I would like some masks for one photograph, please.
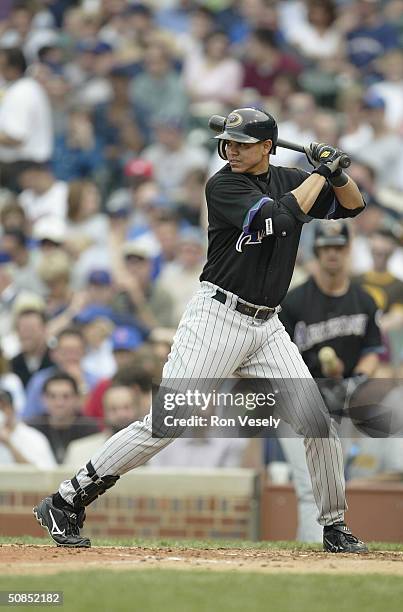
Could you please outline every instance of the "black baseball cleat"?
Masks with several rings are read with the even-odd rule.
[[[91,545],[89,538],[80,535],[80,528],[82,528],[85,518],[85,509],[77,510],[67,504],[62,509],[54,505],[52,496],[50,496],[43,499],[38,505],[33,508],[33,512],[37,520],[43,528],[47,529],[50,536],[58,546],[73,547],[90,547]]]
[[[326,552],[337,553],[369,553],[368,549],[366,545],[351,533],[348,527],[343,523],[335,524],[324,528],[323,539],[323,547]]]

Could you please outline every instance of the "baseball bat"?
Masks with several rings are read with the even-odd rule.
[[[277,146],[288,149],[306,154],[303,146],[296,143],[290,142],[282,139],[278,139]],[[347,154],[343,153],[340,160],[339,164],[341,168],[348,168],[351,164],[351,159]]]
[[[214,115],[210,117],[208,124],[210,129],[218,133],[223,131],[225,126],[225,117],[218,115]],[[306,154],[304,148],[302,145],[281,139],[277,139],[277,146]],[[340,160],[339,164],[341,168],[348,168],[351,163],[351,159],[347,154],[343,153]]]

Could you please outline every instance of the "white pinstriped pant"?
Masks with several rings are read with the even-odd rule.
[[[319,511],[318,520],[322,526],[343,520],[346,507],[345,498],[342,448],[336,433],[332,425],[327,438],[307,437],[304,419],[306,411],[315,412],[314,417],[324,409],[323,401],[297,348],[291,341],[276,314],[267,321],[257,321],[232,309],[238,297],[226,291],[227,301],[225,305],[212,298],[218,287],[203,281],[199,289],[188,305],[176,332],[171,351],[163,371],[163,381],[187,379],[225,379],[233,375],[250,378],[271,379],[309,379],[309,406],[301,404],[281,415],[297,432],[303,435],[307,462],[316,504]],[[121,475],[144,463],[174,439],[170,438],[152,438],[151,418],[149,413],[144,420],[135,422],[109,439],[92,457],[91,461],[99,477],[107,475]],[[71,481],[67,480],[60,484],[59,492],[71,504],[74,493]],[[84,466],[77,472],[77,480],[83,488],[91,482]],[[287,441],[282,439],[287,454]],[[293,445],[295,451],[295,440],[290,440]]]

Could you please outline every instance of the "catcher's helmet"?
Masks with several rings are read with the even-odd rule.
[[[255,143],[270,139],[272,143],[271,153],[275,153],[278,136],[278,128],[275,119],[269,114],[264,111],[253,108],[243,108],[233,110],[226,118],[218,115],[213,115],[209,121],[209,127],[219,133],[214,137],[219,140],[218,147],[218,153],[223,159],[227,159],[225,147],[225,141],[231,140],[244,143]]]

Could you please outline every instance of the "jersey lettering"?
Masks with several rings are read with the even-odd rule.
[[[299,321],[295,326],[294,335],[294,341],[301,352],[309,350],[314,346],[338,337],[353,336],[364,336],[366,331],[368,316],[367,314],[357,314],[353,315],[345,315],[316,323],[308,325],[303,321]]]

